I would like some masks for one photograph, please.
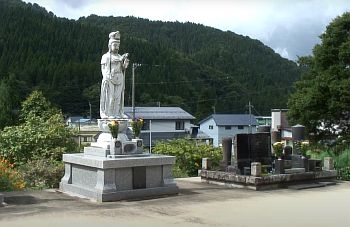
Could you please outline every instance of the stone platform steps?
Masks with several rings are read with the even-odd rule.
[[[287,189],[298,190],[308,189],[315,188],[323,187],[332,185],[336,185],[336,182],[331,181],[329,182],[319,182],[309,183],[301,184],[291,185],[287,187]]]

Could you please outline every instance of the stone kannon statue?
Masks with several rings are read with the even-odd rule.
[[[109,40],[108,45],[109,51],[102,56],[101,63],[101,69],[103,78],[101,86],[100,107],[100,117],[103,119],[110,118],[124,118],[124,100],[125,78],[125,71],[128,65],[129,61],[128,57],[128,53],[121,55],[118,54],[120,43],[120,35],[119,31],[109,33]]]

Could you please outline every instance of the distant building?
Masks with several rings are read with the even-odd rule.
[[[148,147],[151,145],[154,146],[156,140],[165,140],[177,138],[184,138],[189,136],[192,128],[191,121],[196,118],[190,114],[179,107],[135,107],[135,118],[141,118],[145,121],[141,132],[140,138],[142,138],[145,146]],[[132,107],[125,107],[124,110],[125,114],[130,118],[132,118],[133,112]]]
[[[271,119],[272,117],[271,126],[271,131],[280,131],[281,134],[281,138],[284,142],[285,140],[287,145],[292,139],[292,131],[291,126],[290,126],[288,121],[287,116],[288,109],[272,109],[271,112]]]
[[[270,125],[270,127],[272,123],[272,119],[271,116],[255,116],[256,120],[257,120],[258,126],[266,125]]]
[[[66,119],[66,125],[69,127],[75,128],[77,130],[77,134],[74,138],[75,141],[80,145],[87,145],[91,143],[92,142],[96,142],[97,138],[100,133],[100,129],[99,129],[96,121],[92,121],[89,119],[85,118],[81,116],[73,116]]]
[[[255,133],[257,130],[257,121],[254,115],[244,114],[213,114],[199,122],[201,131],[213,138],[213,146],[217,147],[221,145],[221,142],[224,137],[233,137],[237,134],[246,133]]]

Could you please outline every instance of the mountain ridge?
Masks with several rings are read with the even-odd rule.
[[[200,120],[213,112],[213,108],[218,113],[243,113],[246,105],[250,99],[261,114],[268,114],[271,108],[285,108],[288,95],[292,88],[292,83],[300,76],[300,70],[294,62],[284,59],[260,41],[248,38],[230,31],[225,31],[195,23],[164,22],[132,17],[102,17],[94,15],[73,20],[58,17],[36,4],[24,3],[18,0],[0,0],[0,14],[3,19],[0,23],[0,79],[6,80],[10,74],[27,85],[28,89],[41,89],[48,98],[68,115],[88,113],[88,103],[92,103],[94,116],[98,118],[99,89],[101,77],[99,62],[102,54],[106,52],[109,32],[116,30],[121,31],[121,53],[130,52],[130,62],[142,63],[142,66],[136,69],[136,105],[142,106],[153,105],[158,102],[166,106],[180,106],[195,116]],[[130,87],[131,67],[128,68],[126,82],[126,105],[130,105]]]

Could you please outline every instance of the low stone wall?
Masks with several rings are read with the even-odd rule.
[[[316,181],[325,180],[336,179],[337,175],[337,171],[335,170],[310,172],[290,174],[279,174],[263,176],[258,177],[252,176],[238,175],[234,173],[218,171],[203,170],[199,173],[203,182],[212,183],[218,183],[223,184],[230,187],[243,188],[251,189],[256,190],[264,190],[268,189],[281,188],[287,185],[308,181]]]

